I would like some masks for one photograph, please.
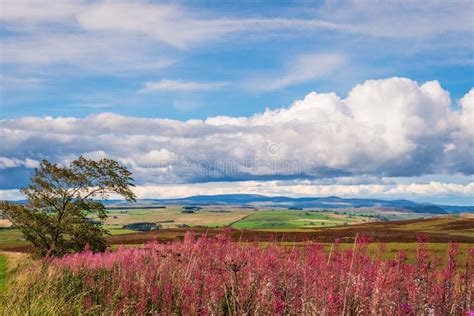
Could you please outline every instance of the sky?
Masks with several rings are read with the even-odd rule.
[[[42,158],[65,165],[80,155],[95,159],[106,157],[117,159],[134,173],[137,196],[151,198],[178,197],[198,194],[253,193],[269,195],[367,197],[388,199],[403,198],[432,203],[474,205],[474,1],[337,1],[61,1],[2,0],[0,11],[0,199],[21,199],[19,191]]]

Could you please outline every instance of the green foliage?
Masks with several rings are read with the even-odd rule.
[[[81,157],[70,163],[69,167],[65,167],[43,160],[30,179],[30,184],[21,190],[28,200],[28,204],[24,205],[13,204],[8,202],[0,202],[0,208],[3,212],[4,216],[12,222],[14,226],[20,230],[28,241],[32,243],[36,254],[40,256],[51,255],[57,256],[69,252],[82,251],[87,244],[93,251],[104,251],[106,246],[103,236],[107,233],[98,223],[90,220],[91,216],[103,221],[108,217],[105,207],[97,198],[105,198],[112,193],[120,195],[129,201],[135,201],[135,195],[130,189],[133,184],[133,179],[126,167],[111,159],[102,159],[98,161],[91,160]]]

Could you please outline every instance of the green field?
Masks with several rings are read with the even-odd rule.
[[[384,258],[392,259],[396,259],[397,255],[402,251],[406,253],[409,262],[415,262],[417,245],[416,243],[407,243],[389,242],[391,243],[377,244],[371,244],[368,249],[370,254],[376,257],[380,250],[380,246],[384,251]],[[440,259],[443,265],[445,261],[448,258],[447,253],[449,247],[449,243],[427,243],[426,245],[429,252],[433,253],[436,257]],[[460,253],[457,257],[458,263],[462,266],[466,264],[467,255],[467,250],[474,247],[474,245],[470,244],[462,243],[459,246]],[[352,245],[346,245],[343,247],[349,247]]]
[[[0,255],[0,294],[4,292],[5,288],[6,267],[6,257]]]
[[[232,224],[232,228],[249,229],[276,229],[315,228],[328,227],[368,221],[368,219],[364,217],[349,215],[336,214],[332,212],[306,211],[298,210],[264,210],[253,213],[238,221]]]
[[[19,230],[11,228],[7,228],[9,229],[0,229],[0,242],[5,243],[21,243],[26,241],[24,240],[23,236]]]
[[[381,255],[381,258],[393,260],[397,258],[401,251],[406,255],[408,262],[413,263],[416,261],[416,253],[418,245],[414,242],[388,242],[386,243],[373,243],[369,244],[367,250],[370,257],[375,258]],[[447,254],[449,246],[449,243],[431,243],[429,241],[426,245],[428,251],[440,260],[439,264],[444,264],[448,257]],[[474,248],[474,244],[466,243],[458,243],[460,252],[456,258],[458,263],[462,267],[464,267],[466,263],[468,250]],[[309,242],[278,242],[278,244],[288,247],[306,247]],[[353,249],[354,245],[353,243],[341,243],[336,246],[344,250],[349,250]],[[331,243],[323,243],[324,248],[328,251],[337,244]],[[258,242],[259,246],[266,247],[272,244],[271,242]]]
[[[288,241],[302,239],[318,240],[324,243],[339,238],[352,240],[356,234],[362,235],[371,234],[377,239],[386,242],[405,242],[409,240],[416,241],[415,235],[422,233],[431,234],[430,241],[443,242],[455,240],[462,243],[468,243],[474,236],[474,219],[463,215],[440,216],[427,219],[414,219],[403,221],[377,221],[381,218],[369,213],[337,210],[333,211],[323,210],[253,209],[230,206],[209,205],[193,213],[183,213],[183,206],[168,206],[164,208],[108,209],[109,217],[104,224],[104,228],[112,235],[108,240],[110,245],[131,244],[140,244],[152,240],[161,240],[170,241],[183,236],[187,227],[191,227],[195,231],[206,233],[210,230],[227,226],[234,228],[241,234],[243,230],[249,230],[245,235],[250,235],[249,239],[265,241],[263,234],[267,233],[276,234],[281,231]],[[3,227],[0,231],[0,250],[13,252],[18,251],[28,251],[28,243],[17,229]],[[161,226],[159,230],[151,232],[150,236],[122,228],[124,225],[139,222],[150,222],[157,223]],[[310,234],[305,237],[292,236],[292,232],[300,234]]]
[[[27,245],[28,243],[24,238],[22,234],[18,229],[10,228],[5,229],[4,227],[4,229],[0,229],[0,250],[5,250],[7,251],[18,246]]]

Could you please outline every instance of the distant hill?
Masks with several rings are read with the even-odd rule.
[[[294,198],[282,196],[276,196],[272,197],[253,194],[226,194],[222,195],[202,195],[173,199],[142,199],[137,201],[140,205],[207,205],[211,204],[216,205],[233,205],[257,207],[278,207],[301,208],[319,208],[330,209],[353,208],[377,208],[391,210],[396,210],[414,213],[445,214],[450,213],[455,213],[474,212],[474,206],[452,206],[423,203],[419,203],[408,200],[387,200],[373,199],[341,198],[336,196],[322,197],[314,197]],[[106,201],[107,204],[122,204],[127,202],[114,200],[116,201]]]

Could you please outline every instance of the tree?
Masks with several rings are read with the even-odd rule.
[[[107,248],[104,236],[108,233],[99,224],[108,217],[105,207],[98,199],[106,198],[111,194],[116,194],[123,197],[128,201],[135,201],[135,196],[130,187],[134,185],[131,173],[126,167],[111,159],[102,159],[98,161],[90,160],[81,156],[66,167],[43,160],[32,175],[29,185],[21,190],[29,202],[25,205],[15,204],[4,201],[0,203],[0,207],[5,217],[11,221],[13,225],[21,231],[27,240],[31,242],[37,255],[44,256],[49,255],[58,256],[70,252],[81,251],[88,245],[92,251],[103,251]],[[99,218],[99,222],[92,218]]]

